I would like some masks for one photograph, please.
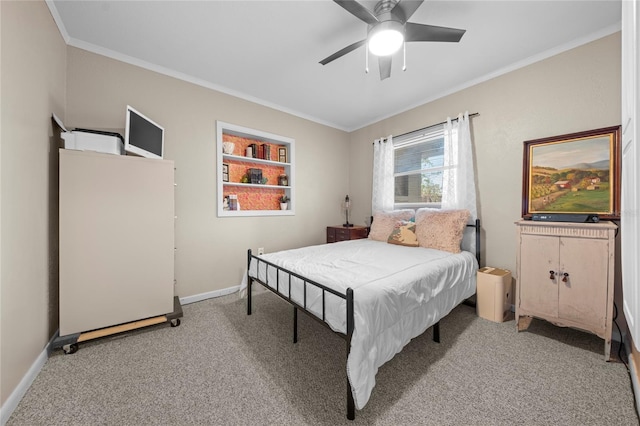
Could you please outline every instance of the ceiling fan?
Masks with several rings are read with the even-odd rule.
[[[368,24],[367,38],[356,42],[338,51],[322,60],[320,64],[325,65],[366,44],[369,51],[378,57],[381,81],[389,77],[391,73],[392,54],[398,50],[407,42],[459,42],[466,30],[407,22],[424,0],[380,0],[376,5],[373,12],[354,0],[333,0],[339,5],[353,15]]]

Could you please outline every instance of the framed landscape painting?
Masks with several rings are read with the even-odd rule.
[[[527,141],[524,142],[523,168],[523,191],[522,212],[523,218],[528,219],[535,213],[597,214],[600,219],[613,220],[620,218],[620,126],[615,126],[559,136]]]

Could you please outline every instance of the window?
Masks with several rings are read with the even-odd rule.
[[[394,148],[394,204],[396,208],[413,207],[413,208],[426,207],[439,208],[442,200],[442,189],[444,168],[444,125],[441,124],[407,134],[393,138]]]

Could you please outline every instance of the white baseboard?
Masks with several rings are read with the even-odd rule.
[[[635,363],[631,360],[629,364],[631,380],[632,381],[632,385],[636,407],[640,407],[640,393],[639,384],[637,378],[637,371],[635,367]]]
[[[184,305],[201,301],[213,298],[224,296],[239,291],[240,286],[238,285],[232,287],[194,295],[180,298],[181,305]]]
[[[46,362],[50,354],[53,340],[59,335],[57,330],[44,349],[36,359],[13,392],[9,396],[0,409],[0,425],[4,426],[26,393]]]
[[[640,383],[638,383],[638,366],[636,366],[630,345],[634,344],[629,339],[625,339],[624,343],[624,347],[627,355],[630,378],[631,380],[636,407],[640,407]]]

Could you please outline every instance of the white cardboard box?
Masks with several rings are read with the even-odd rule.
[[[485,267],[478,270],[477,277],[477,290],[476,307],[478,316],[494,322],[503,322],[510,311],[513,298],[512,291],[512,276],[510,271],[504,269],[489,267]]]
[[[69,131],[60,133],[64,141],[64,148],[67,149],[90,151],[120,155],[124,155],[124,146],[123,142],[119,137],[94,133],[78,131]]]

